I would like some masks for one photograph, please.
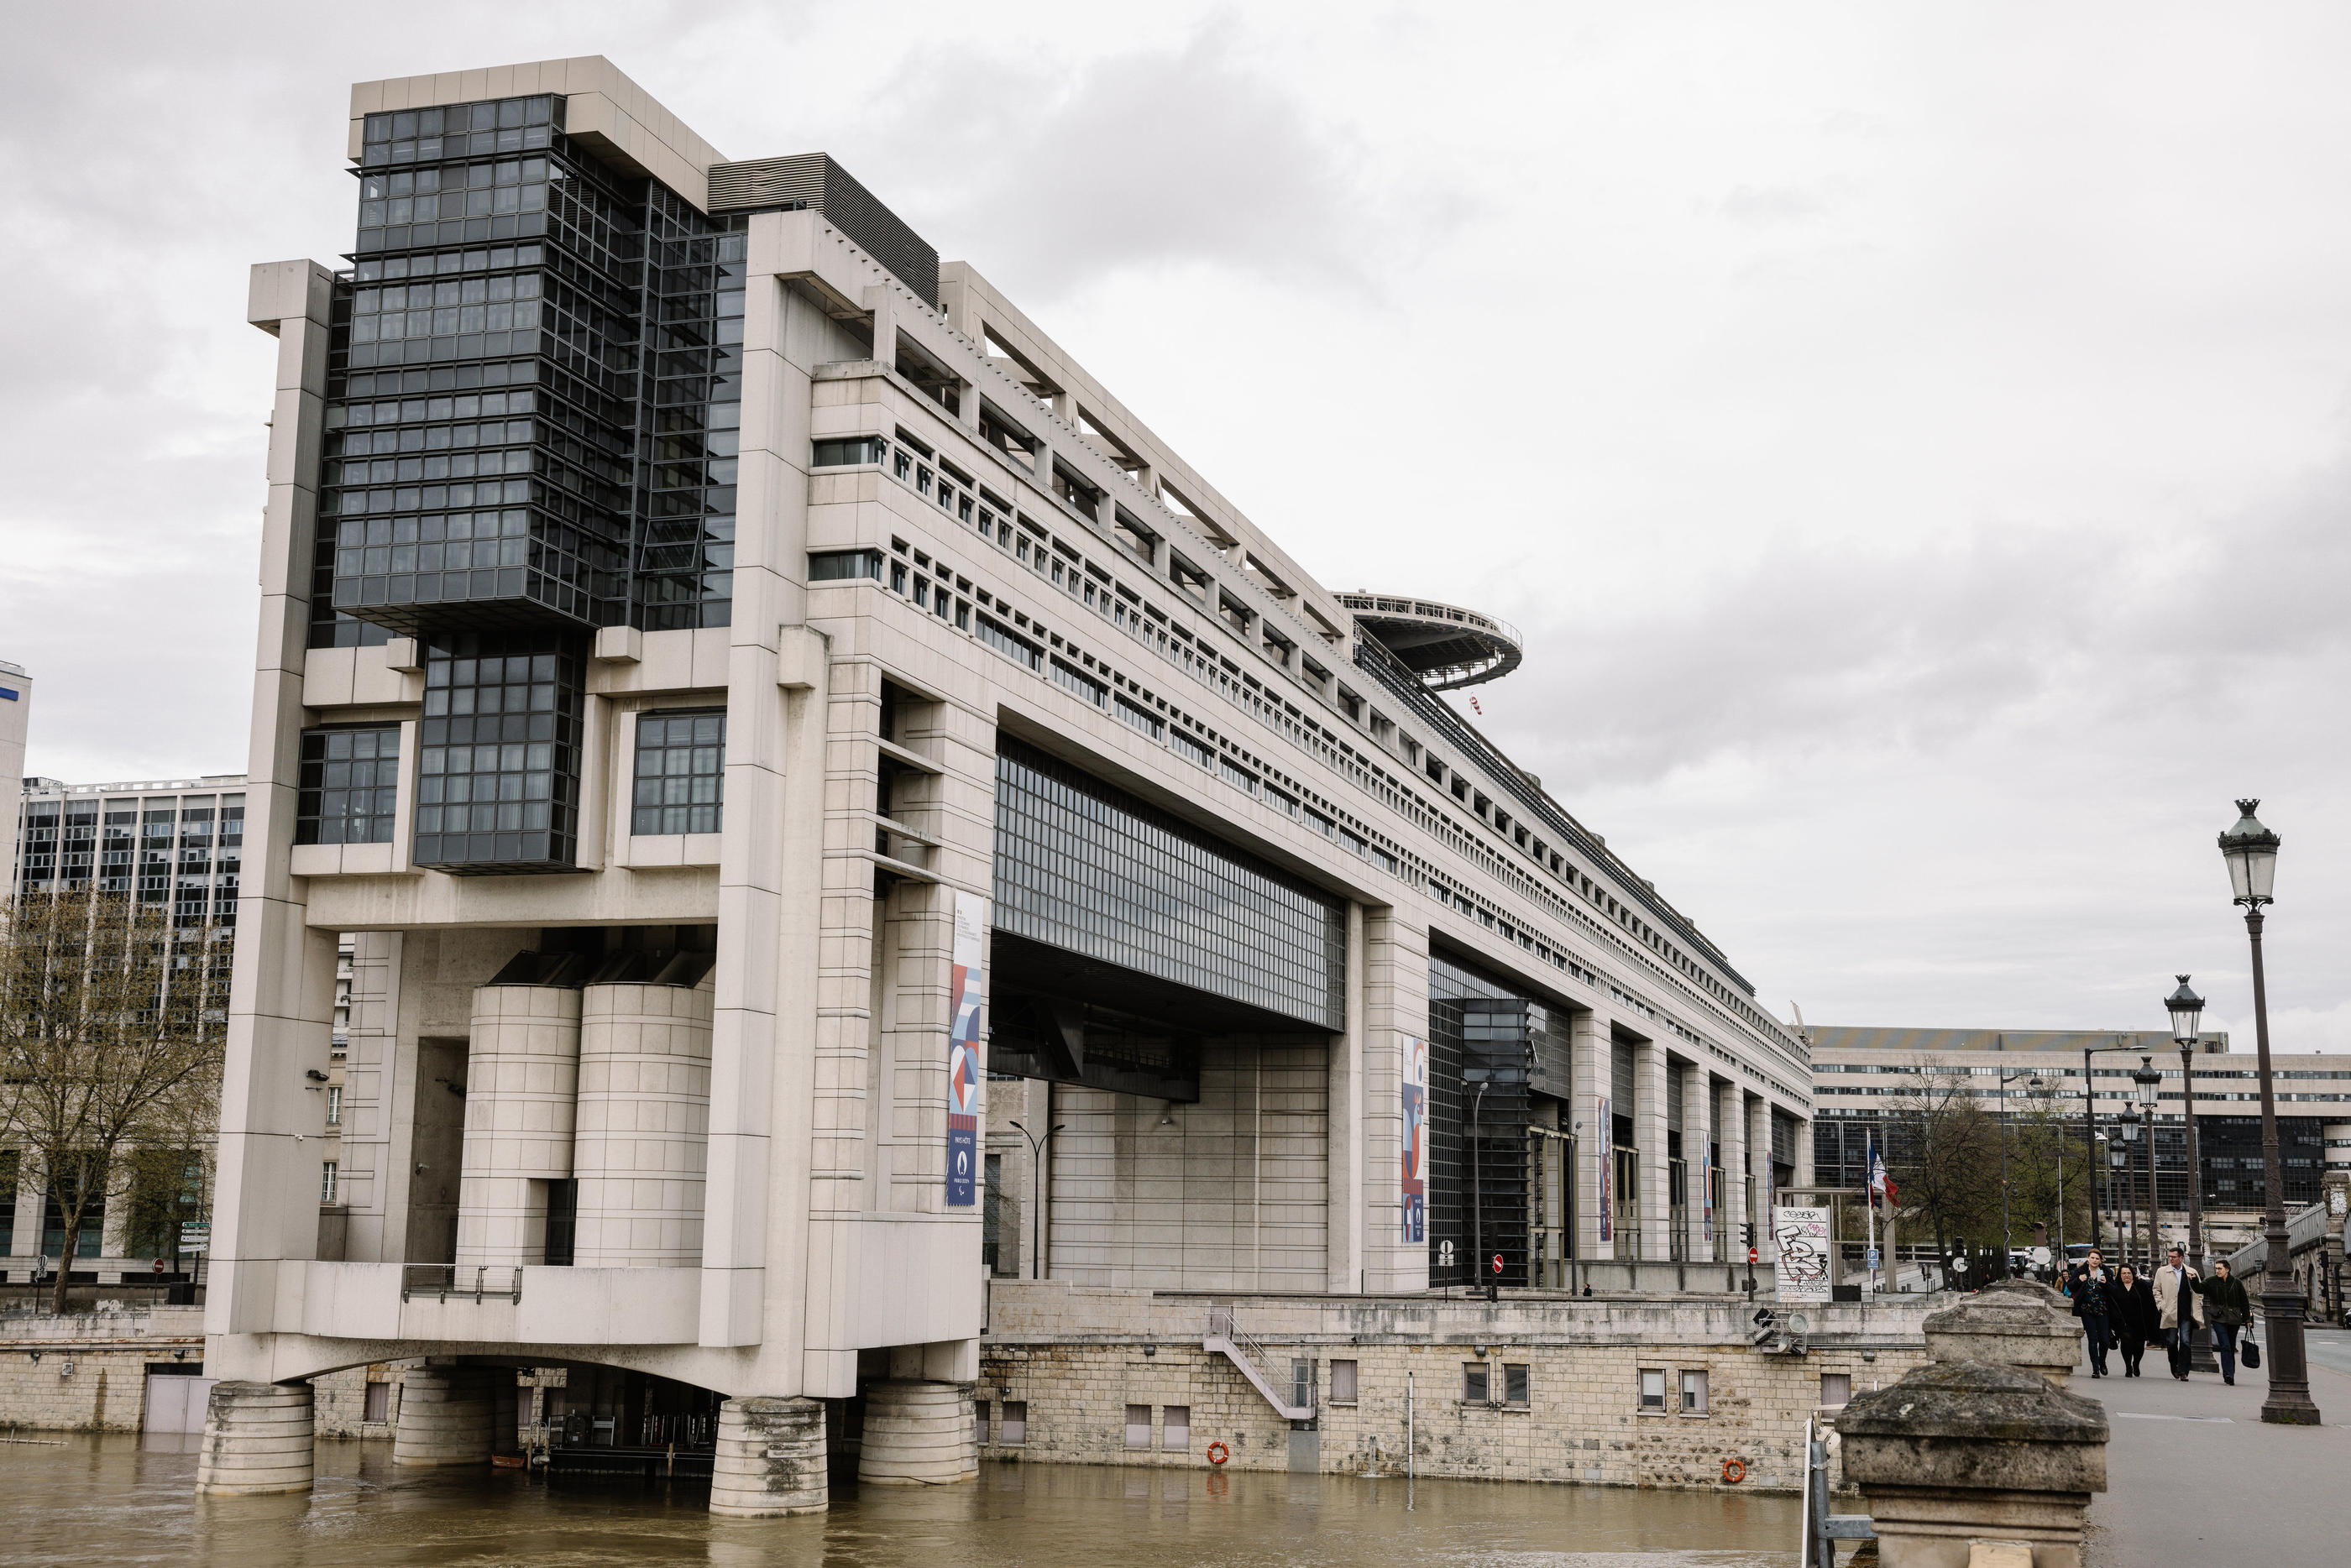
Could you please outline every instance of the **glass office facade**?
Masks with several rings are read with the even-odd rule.
[[[331,726],[305,731],[301,740],[295,843],[301,844],[392,843],[397,797],[400,728],[396,725],[382,726]]]
[[[581,717],[584,699],[580,639],[549,629],[498,633],[460,633],[435,639],[428,649],[424,701],[420,731],[414,863],[460,875],[569,869],[576,863]]]
[[[1020,938],[1211,993],[1330,1032],[1343,1028],[1346,922],[1343,903],[1049,755],[1005,738],[998,758],[994,884],[996,926]]]

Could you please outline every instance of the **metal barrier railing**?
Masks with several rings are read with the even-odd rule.
[[[520,1266],[480,1265],[406,1264],[402,1270],[402,1301],[422,1298],[440,1301],[463,1300],[477,1303],[499,1299],[519,1303],[522,1295],[523,1270]]]

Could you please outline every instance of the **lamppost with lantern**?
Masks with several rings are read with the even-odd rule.
[[[2204,1000],[2191,990],[2189,974],[2179,974],[2178,989],[2164,1001],[2171,1018],[2173,1037],[2180,1052],[2186,1140],[2189,1208],[2188,1261],[2199,1278],[2207,1277],[2201,1198],[2201,1168],[2192,1060],[2200,1040],[2199,1023]],[[2194,1327],[2190,1340],[2191,1368],[2202,1371],[2219,1371],[2209,1325]]]
[[[2150,1274],[2160,1251],[2159,1212],[2157,1188],[2157,1165],[2154,1143],[2154,1115],[2159,1094],[2161,1073],[2152,1068],[2152,1054],[2142,1054],[2142,1067],[2131,1075],[2141,1113],[2143,1135],[2146,1145],[2146,1273]]]
[[[2264,1423],[2317,1425],[2322,1417],[2310,1394],[2302,1316],[2303,1301],[2291,1272],[2267,1018],[2262,938],[2264,908],[2272,902],[2276,856],[2281,839],[2255,818],[2259,799],[2240,799],[2240,819],[2218,839],[2231,876],[2233,903],[2244,908],[2250,943],[2262,1114],[2265,1197],[2265,1268],[2261,1297],[2268,1340],[2269,1391],[2261,1412]]]
[[[2043,1087],[2043,1082],[2036,1069],[2020,1069],[2014,1072],[1999,1075],[2001,1146],[2002,1234],[2001,1277],[2006,1280],[2014,1274],[2013,1252],[2011,1232],[2008,1163],[2008,1084],[2019,1078],[2028,1079],[2028,1088],[2037,1092]]]

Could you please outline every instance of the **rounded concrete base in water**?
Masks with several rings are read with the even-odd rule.
[[[859,1473],[861,1485],[940,1485],[975,1480],[978,1472],[973,1414],[974,1383],[884,1381],[868,1386]]]
[[[471,1367],[412,1367],[404,1374],[392,1462],[400,1467],[486,1467],[492,1451],[493,1402],[487,1370]]]
[[[314,1482],[314,1390],[307,1384],[286,1386],[241,1381],[222,1381],[210,1391],[195,1487],[199,1494],[223,1496],[263,1494],[308,1490]]]
[[[821,1512],[829,1507],[825,1407],[820,1399],[751,1397],[727,1399],[721,1404],[709,1511],[730,1517],[775,1517]]]

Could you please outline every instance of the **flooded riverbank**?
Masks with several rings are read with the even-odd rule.
[[[786,1568],[1061,1568],[1069,1563],[1148,1563],[1152,1568],[1316,1568],[1370,1563],[1402,1568],[1792,1568],[1798,1504],[1786,1497],[1450,1481],[1365,1481],[1350,1478],[989,1464],[976,1484],[940,1490],[869,1489],[808,1520],[715,1521],[695,1489],[549,1488],[511,1471],[460,1474],[394,1470],[388,1443],[320,1443],[313,1494],[256,1499],[194,1499],[194,1438],[75,1438],[0,1446],[0,1563],[202,1563],[213,1568],[279,1568],[314,1564],[554,1568],[608,1563],[781,1564]]]

